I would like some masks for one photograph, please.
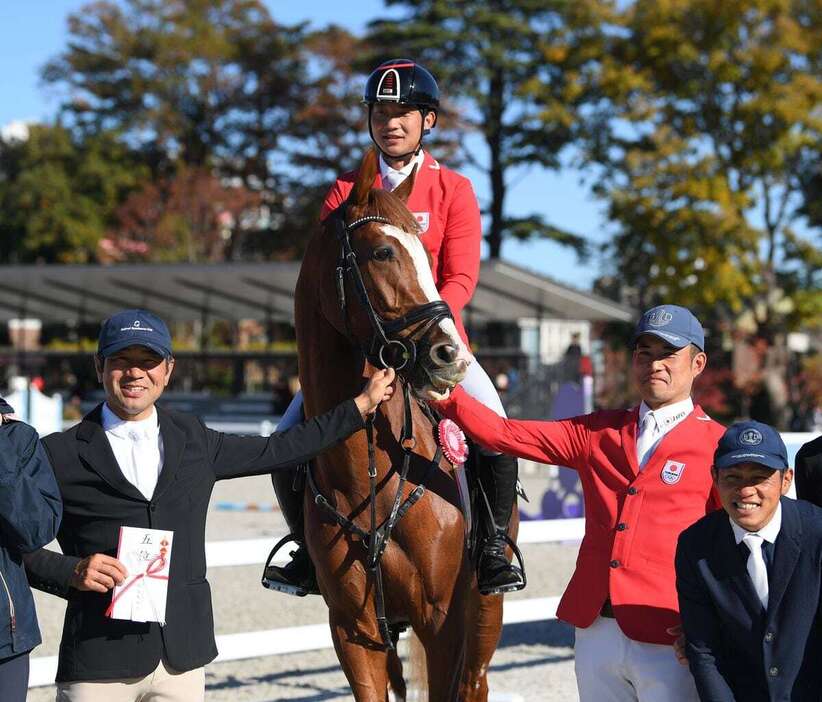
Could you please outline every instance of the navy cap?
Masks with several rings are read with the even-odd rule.
[[[728,428],[720,439],[714,454],[714,465],[716,469],[728,468],[736,464],[751,462],[778,470],[788,468],[788,460],[786,447],[780,435],[772,426],[756,421],[750,420],[737,423]]]
[[[167,325],[156,315],[143,309],[132,309],[118,312],[103,322],[98,341],[98,355],[105,358],[127,347],[137,345],[146,347],[167,359],[172,355],[172,340]]]
[[[649,334],[656,336],[675,348],[682,348],[690,344],[697,346],[700,350],[704,350],[704,331],[702,326],[695,316],[687,309],[681,306],[665,304],[649,309],[643,314],[634,331],[633,342],[635,343],[640,335]]]

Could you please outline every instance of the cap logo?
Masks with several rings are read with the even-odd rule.
[[[400,97],[400,92],[399,88],[400,82],[398,71],[395,69],[389,69],[384,72],[377,87],[376,95],[379,100],[399,101]]]
[[[757,429],[747,429],[740,435],[739,439],[740,443],[752,446],[759,445],[763,440],[762,434]]]
[[[663,309],[658,309],[648,314],[646,319],[647,323],[654,327],[661,327],[667,325],[673,319],[673,315],[669,312]]]

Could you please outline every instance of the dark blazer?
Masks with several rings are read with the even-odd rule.
[[[822,507],[822,435],[814,440],[803,445],[797,454],[795,462],[795,477],[797,496],[818,506]]]
[[[767,613],[761,606],[746,568],[746,556],[735,542],[727,513],[720,510],[705,516],[680,535],[676,557],[677,587],[688,658],[701,700],[750,702],[769,701],[818,701],[822,699],[822,631],[820,616],[820,596],[822,576],[822,510],[806,502],[782,497],[782,526],[775,544],[769,579],[769,600]]]
[[[49,461],[34,429],[25,423],[13,420],[5,422],[0,421],[0,660],[29,651],[41,642],[33,598],[27,581],[22,559],[23,554],[38,549],[51,541],[57,533],[62,511],[59,491]],[[0,397],[0,414],[10,414],[14,410]]]
[[[162,657],[175,670],[186,671],[205,665],[216,656],[210,588],[206,580],[205,523],[210,496],[216,480],[266,473],[305,461],[364,426],[354,401],[346,401],[330,412],[267,438],[232,436],[209,430],[196,416],[158,409],[160,429],[164,444],[164,462],[152,499],[148,500],[123,476],[101,425],[101,404],[72,429],[43,440],[52,462],[64,503],[64,518],[57,538],[65,556],[43,549],[25,560],[31,585],[68,598],[56,678],[58,682],[99,680],[144,676],[154,670]],[[103,616],[112,595],[74,590],[68,585],[76,563],[95,552],[116,556],[120,526],[168,529],[174,531],[165,626],[112,619]]]

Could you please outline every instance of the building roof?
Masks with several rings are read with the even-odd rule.
[[[0,320],[29,317],[40,318],[47,322],[97,322],[122,308],[141,307],[151,309],[168,321],[259,319],[269,321],[293,321],[293,294],[300,266],[298,262],[267,263],[79,265],[0,265]],[[483,261],[478,286],[467,313],[472,321],[514,321],[524,318],[633,321],[637,315],[634,310],[587,291],[578,290],[531,271],[503,261]]]

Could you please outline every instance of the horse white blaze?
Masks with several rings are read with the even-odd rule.
[[[426,252],[419,237],[392,225],[383,225],[381,229],[385,235],[395,238],[408,252],[414,264],[417,274],[417,280],[423,292],[430,302],[437,301],[442,299],[436,287],[428,260]],[[453,320],[449,318],[440,321],[438,325],[458,350],[457,359],[470,363],[473,358],[460,337]]]

